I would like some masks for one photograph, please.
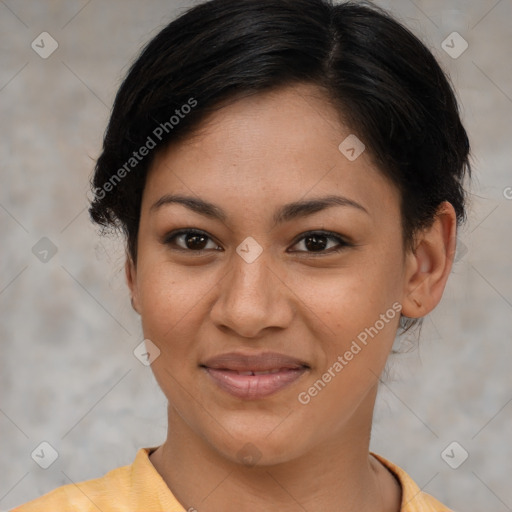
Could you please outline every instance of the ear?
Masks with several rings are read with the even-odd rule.
[[[416,237],[414,250],[407,253],[406,258],[406,273],[404,285],[404,295],[402,303],[402,314],[411,318],[417,318],[425,316],[435,308],[440,301],[451,269],[455,253],[457,221],[455,211],[451,203],[445,201],[438,208],[434,222],[430,227],[420,232]]]
[[[132,307],[136,312],[140,314],[139,296],[138,292],[137,277],[137,273],[136,266],[131,257],[127,252],[125,266],[125,272],[127,284],[129,288],[131,295],[131,301]]]

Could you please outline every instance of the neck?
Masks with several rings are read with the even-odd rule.
[[[210,512],[247,512],[257,510],[288,512],[357,512],[367,511],[378,512],[397,512],[400,508],[400,487],[394,478],[369,452],[372,405],[369,417],[346,426],[335,440],[326,440],[304,455],[279,464],[246,466],[223,456],[193,432],[176,411],[169,406],[169,428],[167,440],[149,458],[177,499],[187,509],[206,510]]]

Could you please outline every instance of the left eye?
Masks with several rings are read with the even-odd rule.
[[[297,241],[295,245],[303,243],[307,250],[298,252],[321,253],[329,253],[338,252],[351,245],[351,244],[336,234],[328,232],[309,232],[304,235]],[[328,240],[335,241],[334,247],[339,246],[333,250],[326,250],[329,244]],[[331,246],[329,249],[333,249]]]

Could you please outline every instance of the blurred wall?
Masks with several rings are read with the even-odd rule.
[[[0,384],[0,510],[6,510],[64,484],[99,476],[117,466],[131,463],[138,447],[159,445],[166,436],[166,403],[149,370],[132,355],[142,336],[138,318],[131,309],[123,274],[123,249],[120,240],[100,238],[87,217],[88,183],[117,87],[139,47],[193,2],[125,0],[37,1],[7,0],[0,2],[0,174],[0,230],[3,249],[0,258],[1,369]],[[512,28],[512,3],[508,1],[401,0],[380,2],[427,43],[453,81],[462,105],[462,113],[472,142],[474,174],[469,222],[461,233],[457,261],[440,306],[426,319],[420,342],[412,340],[413,349],[390,362],[390,380],[382,385],[373,432],[372,449],[405,468],[420,486],[454,509],[466,512],[512,510],[512,443],[510,439],[512,415],[512,298],[511,259],[512,183],[510,139],[512,134]],[[45,470],[34,461],[45,441],[56,450],[57,460]],[[455,470],[441,456],[453,441],[455,459],[470,456]],[[456,30],[464,39],[449,36]],[[459,56],[466,40],[468,48]]]

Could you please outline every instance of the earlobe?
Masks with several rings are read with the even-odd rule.
[[[455,252],[456,229],[457,225],[456,215],[453,206],[447,202],[443,202],[438,209],[435,219],[431,226],[417,235],[414,251],[408,253],[406,259],[406,275],[404,293],[402,304],[402,314],[411,318],[420,318],[431,312],[437,305],[441,299],[452,265]]]
[[[131,297],[131,303],[132,307],[136,312],[140,314],[139,302],[137,282],[136,275],[136,267],[131,257],[127,254],[125,265],[125,272],[127,284],[130,291]]]

